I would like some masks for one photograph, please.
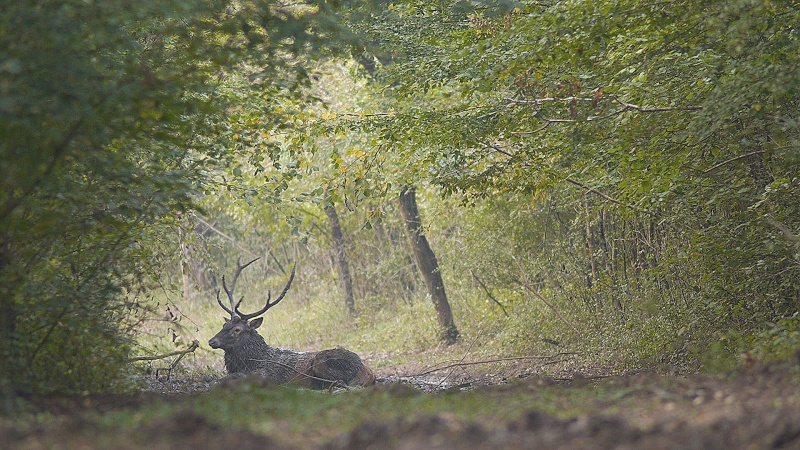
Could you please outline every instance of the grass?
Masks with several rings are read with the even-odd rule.
[[[246,429],[258,434],[277,436],[283,444],[300,447],[323,444],[366,423],[391,423],[397,421],[411,421],[431,416],[441,416],[453,420],[478,423],[491,429],[517,419],[528,411],[537,410],[563,419],[581,416],[619,389],[598,389],[588,384],[577,389],[562,385],[540,386],[534,379],[508,387],[469,392],[452,391],[435,394],[423,393],[404,386],[378,386],[373,388],[335,393],[298,389],[250,381],[215,387],[209,392],[186,398],[163,398],[134,407],[102,412],[89,408],[75,414],[85,424],[91,424],[83,431],[95,445],[119,446],[119,438],[130,438],[140,430],[188,411],[203,417],[210,422],[232,429]],[[31,417],[21,417],[10,421],[29,427],[51,427],[56,420],[53,416],[41,415],[35,420]]]

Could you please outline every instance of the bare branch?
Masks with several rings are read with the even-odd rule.
[[[487,286],[478,277],[474,272],[475,271],[470,270],[473,277],[480,286],[484,291],[488,297],[490,299],[500,307],[504,313],[507,318],[509,315],[506,309],[503,304],[498,301],[492,294],[489,290]]]
[[[532,131],[527,131],[511,132],[511,134],[519,135],[524,136],[536,134],[543,131],[547,128],[553,123],[549,121],[545,121],[545,124],[539,128],[536,129]]]
[[[509,357],[498,358],[485,360],[465,362],[461,361],[443,366],[429,369],[412,376],[416,377],[423,376],[435,372],[449,369],[457,367],[495,363],[511,361],[532,360],[555,360],[560,357],[577,355],[579,353],[571,352],[563,352],[548,356],[531,356]]]
[[[172,352],[160,355],[153,356],[139,357],[135,357],[127,359],[128,362],[143,361],[151,361],[163,359],[170,357],[179,355],[183,355],[194,352],[199,346],[199,341],[195,339],[187,349]]]

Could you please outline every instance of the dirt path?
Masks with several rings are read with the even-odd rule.
[[[198,393],[168,396],[149,394],[121,397],[83,397],[79,399],[38,399],[39,407],[49,411],[46,421],[32,415],[28,420],[0,419],[0,449],[93,448],[228,448],[423,449],[491,449],[495,448],[604,449],[800,449],[800,394],[797,367],[775,366],[744,371],[725,377],[643,374],[563,378],[518,374],[512,382],[506,374],[476,371],[452,374],[444,384],[440,372],[409,379],[394,373],[383,372],[382,383],[372,388],[324,397],[331,405],[318,405],[321,394],[302,393],[246,380]],[[249,422],[204,409],[223,399],[244,393],[242,404],[253,395],[264,396],[264,405],[278,405],[272,398],[278,388],[281,401],[298,403],[286,413],[268,411]],[[208,380],[186,380],[184,391],[201,390]],[[315,414],[308,414],[308,401],[314,401]],[[429,393],[419,388],[430,390],[435,383],[440,391]],[[322,424],[316,428],[295,421]]]

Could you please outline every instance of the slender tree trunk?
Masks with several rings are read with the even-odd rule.
[[[445,288],[436,257],[429,244],[423,232],[415,195],[415,188],[407,187],[400,192],[400,210],[409,233],[409,238],[417,264],[421,272],[427,288],[434,303],[441,331],[440,339],[449,345],[456,342],[460,336],[453,319],[451,309],[445,293]]]
[[[182,260],[180,264],[182,279],[182,297],[184,302],[190,302],[190,299],[192,291],[192,282],[190,274],[191,269],[191,265],[189,245],[185,243],[181,243]]]
[[[344,240],[340,225],[338,214],[332,202],[326,202],[325,211],[330,223],[334,254],[334,258],[340,281],[342,285],[344,293],[346,306],[350,315],[355,315],[355,305],[352,279],[350,274],[348,261],[346,257]]]
[[[598,278],[596,262],[594,251],[593,236],[591,225],[589,205],[585,194],[584,196],[584,208],[586,215],[585,231],[586,239],[586,246],[590,264],[591,277],[587,286],[591,289],[598,288]],[[600,296],[598,296],[601,309],[603,305]]]
[[[11,413],[15,385],[18,381],[17,376],[22,372],[19,362],[18,346],[16,332],[17,310],[12,293],[7,283],[11,281],[8,277],[8,269],[10,262],[8,256],[6,236],[0,234],[0,413]]]

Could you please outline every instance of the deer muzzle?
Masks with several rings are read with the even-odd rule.
[[[221,344],[217,337],[213,337],[215,338],[210,339],[208,343],[209,343],[210,347],[214,349],[219,349],[221,346]]]

